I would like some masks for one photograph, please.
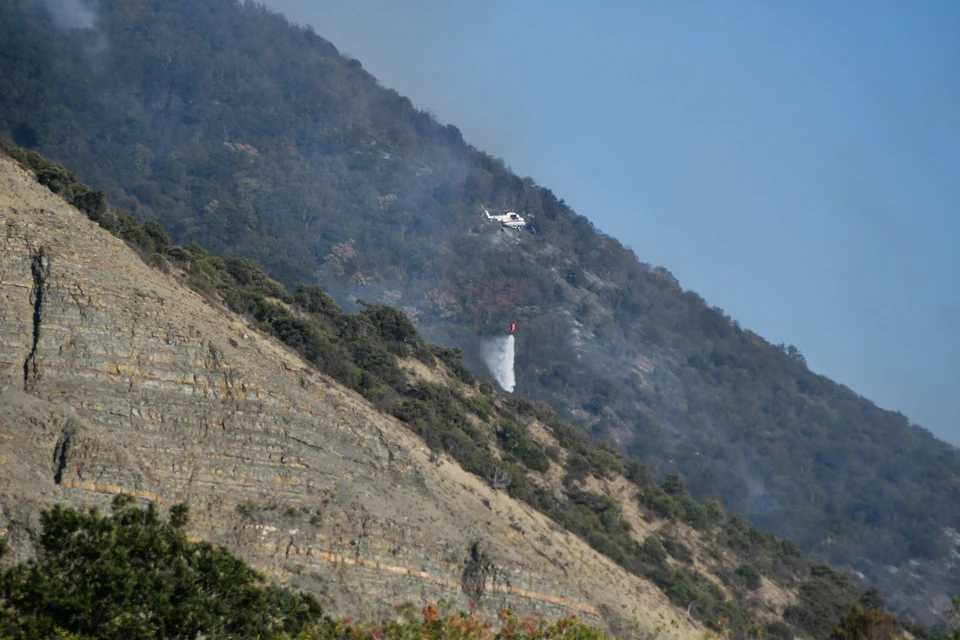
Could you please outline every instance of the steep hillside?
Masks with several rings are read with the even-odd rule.
[[[147,266],[134,252],[36,183],[7,159],[0,161],[0,267],[2,286],[0,365],[5,380],[0,412],[3,527],[16,558],[30,554],[33,543],[27,527],[53,502],[105,504],[119,491],[168,504],[187,501],[195,516],[194,535],[226,544],[271,574],[321,594],[336,611],[384,616],[395,602],[452,599],[466,603],[465,582],[472,561],[485,560],[476,572],[489,586],[480,603],[494,611],[506,603],[518,611],[556,616],[573,613],[602,622],[601,607],[655,626],[681,615],[654,586],[624,571],[532,510],[494,491],[447,459],[433,459],[420,438],[315,370],[287,348],[180,285],[172,276]],[[683,633],[697,633],[685,620]]]
[[[83,178],[141,219],[159,218],[176,242],[197,241],[215,253],[251,258],[288,286],[314,279],[345,303],[353,296],[401,307],[427,338],[464,348],[468,364],[477,365],[476,340],[518,322],[518,396],[550,403],[561,415],[646,462],[656,475],[679,471],[696,498],[720,500],[728,510],[743,511],[759,526],[789,536],[817,558],[847,567],[880,584],[899,608],[928,618],[960,584],[954,540],[960,525],[960,463],[957,452],[898,414],[882,411],[852,391],[809,371],[796,348],[768,344],[678,284],[667,271],[649,266],[566,207],[551,191],[510,173],[503,164],[466,144],[454,126],[443,126],[395,93],[384,89],[354,60],[343,59],[329,42],[253,5],[224,0],[103,0],[96,29],[60,31],[39,4],[25,0],[0,0],[0,128],[78,169]],[[506,234],[480,217],[481,205],[515,208],[530,217],[534,233]],[[376,401],[388,404],[395,400],[388,392]]]
[[[31,152],[12,149],[38,181],[84,211],[71,211],[8,161],[0,161],[0,217],[5,239],[0,251],[6,330],[1,341],[11,383],[0,392],[1,546],[13,548],[13,562],[28,560],[36,550],[37,514],[55,501],[102,505],[110,496],[124,493],[163,504],[184,499],[198,516],[194,533],[226,543],[278,578],[319,593],[333,610],[376,618],[400,600],[474,600],[487,610],[503,607],[552,618],[572,612],[623,635],[685,637],[699,622],[721,634],[826,637],[856,602],[882,615],[883,597],[828,567],[808,564],[795,544],[758,531],[740,515],[727,519],[718,503],[696,503],[676,475],[656,486],[643,466],[588,443],[582,433],[561,421],[546,407],[512,399],[475,380],[454,351],[424,343],[403,315],[387,306],[369,306],[360,314],[345,314],[317,286],[300,287],[293,296],[246,261],[214,258],[198,247],[171,247],[155,222],[139,226],[62,168]],[[398,417],[405,428],[321,374],[325,370]]]

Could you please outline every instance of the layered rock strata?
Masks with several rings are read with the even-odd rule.
[[[10,160],[0,158],[0,386],[0,533],[12,545],[14,560],[30,557],[40,510],[56,502],[106,507],[115,493],[126,492],[167,505],[182,501],[191,505],[192,535],[227,545],[270,576],[319,593],[333,612],[359,616],[389,615],[392,604],[475,600],[490,612],[506,605],[521,613],[556,617],[573,614],[610,627],[632,618],[649,628],[679,617],[678,636],[697,632],[654,586],[627,573],[531,509],[493,491],[450,461],[432,459],[421,442],[400,424],[312,369],[292,352],[158,270],[145,265],[133,251],[40,186]]]

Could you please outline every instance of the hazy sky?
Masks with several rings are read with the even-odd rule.
[[[635,250],[640,260],[668,268],[688,287],[770,341],[796,344],[811,366],[888,409],[899,410],[946,441],[960,442],[960,2],[630,2],[388,0],[265,0],[298,23],[308,23],[388,85],[461,130],[468,141],[549,188],[602,229]]]

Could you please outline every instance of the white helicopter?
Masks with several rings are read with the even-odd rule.
[[[492,214],[486,209],[484,209],[484,214],[488,219],[498,221],[504,227],[520,230],[527,226],[525,219],[516,213],[511,211],[501,214]]]

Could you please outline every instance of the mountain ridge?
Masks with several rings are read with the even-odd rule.
[[[948,532],[959,527],[957,453],[898,414],[882,411],[845,388],[809,371],[798,351],[768,344],[678,284],[667,271],[637,262],[636,256],[577,216],[549,190],[509,173],[504,164],[469,147],[453,126],[442,126],[394,92],[384,91],[356,63],[340,58],[331,44],[261,9],[214,1],[197,8],[174,2],[101,3],[101,28],[111,46],[93,67],[82,43],[43,24],[44,18],[22,1],[4,0],[7,23],[2,75],[8,83],[0,93],[0,127],[79,168],[83,176],[141,219],[159,218],[178,242],[198,240],[217,252],[251,257],[287,284],[315,278],[347,305],[352,296],[394,304],[409,314],[427,339],[460,346],[475,369],[477,336],[512,321],[519,323],[518,395],[551,403],[562,415],[646,461],[658,475],[680,470],[695,496],[721,499],[729,510],[746,511],[759,526],[796,538],[807,551],[880,581],[902,609],[924,610],[922,598],[911,601],[910,592],[942,596],[958,584]],[[530,212],[536,235],[508,236],[484,224],[477,208],[480,202]],[[39,46],[41,42],[58,56],[56,64]],[[140,53],[119,58],[113,50]]]

